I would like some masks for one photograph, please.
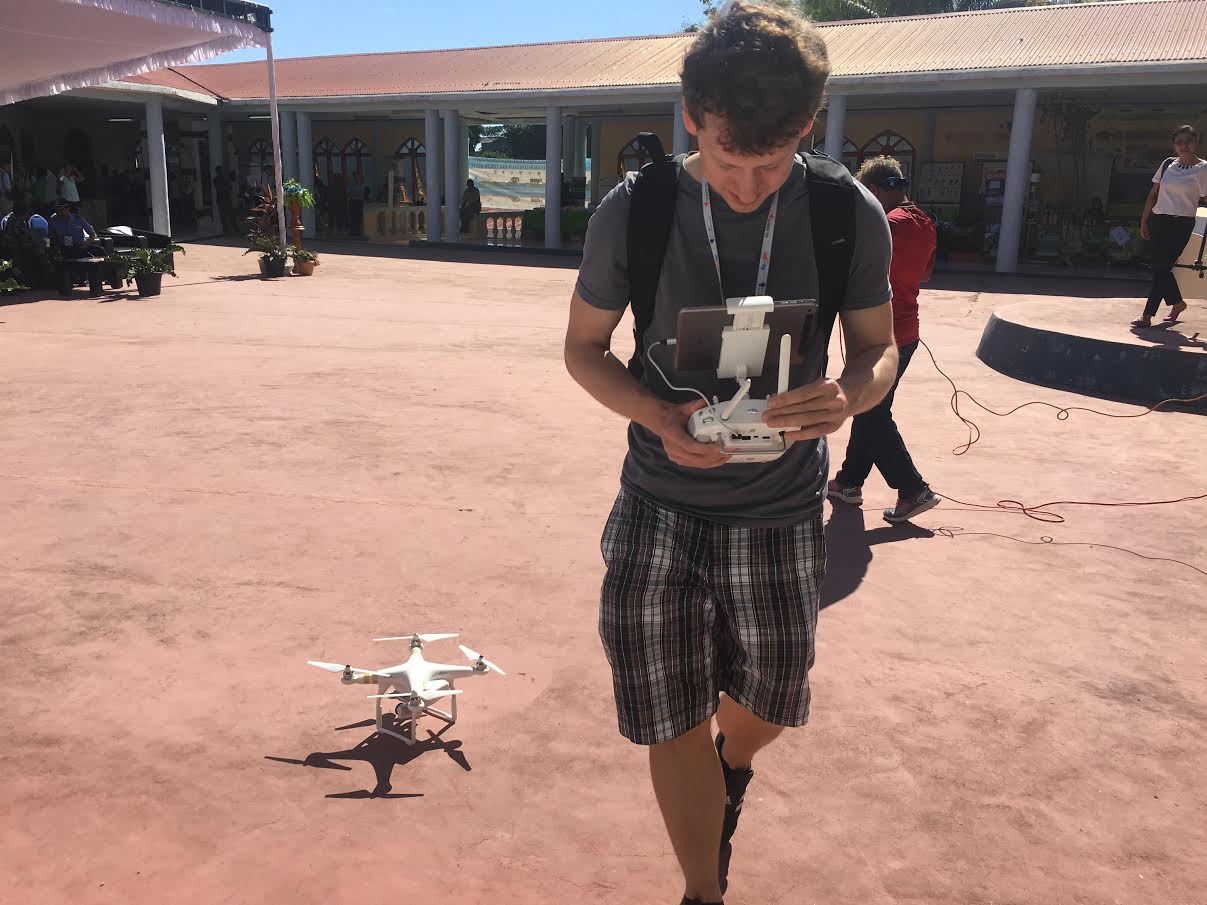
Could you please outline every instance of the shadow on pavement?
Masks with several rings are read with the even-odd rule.
[[[422,797],[422,793],[406,793],[392,794],[391,778],[395,767],[402,766],[431,751],[442,751],[467,773],[472,769],[461,748],[461,740],[444,740],[440,734],[448,728],[447,724],[438,734],[429,730],[427,739],[420,738],[413,746],[391,736],[374,732],[352,748],[333,752],[313,752],[302,759],[265,755],[266,760],[314,768],[349,771],[353,768],[336,761],[360,761],[372,765],[377,783],[372,790],[366,789],[330,794],[324,797],[345,799]],[[409,731],[409,721],[391,721],[386,727],[399,732]],[[347,729],[365,725],[358,723],[338,728]]]
[[[879,544],[935,537],[934,532],[908,522],[869,529],[865,528],[865,511],[861,508],[844,504],[834,504],[829,518],[824,528],[827,550],[827,568],[821,591],[819,608],[823,609],[848,597],[858,588],[866,576],[873,555],[871,547]]]

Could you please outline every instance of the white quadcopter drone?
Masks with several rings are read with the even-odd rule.
[[[374,670],[318,661],[307,661],[309,665],[341,675],[341,684],[377,684],[379,693],[367,696],[375,700],[377,732],[392,736],[412,745],[416,743],[416,726],[420,715],[431,715],[451,725],[457,720],[457,696],[463,691],[454,687],[454,680],[464,676],[481,675],[489,671],[505,675],[499,667],[478,653],[460,644],[461,651],[473,665],[448,665],[428,662],[422,655],[423,644],[457,637],[456,633],[417,634],[375,639],[375,641],[409,641],[411,654],[405,663],[379,670]],[[389,699],[399,699],[394,712],[399,718],[409,713],[410,729],[409,737],[384,727],[382,720],[382,702]],[[432,706],[433,702],[445,697],[451,697],[450,712],[445,712]]]

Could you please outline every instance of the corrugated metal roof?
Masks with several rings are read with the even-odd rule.
[[[129,76],[121,81],[153,85],[201,94],[214,96],[213,92],[208,88],[186,76],[180,71],[172,69],[167,69],[139,75]]]
[[[837,23],[823,27],[835,74],[840,76],[1087,65],[1116,63],[1207,60],[1207,4],[1199,0],[1135,0],[1120,2],[1015,8],[969,13]]]
[[[276,61],[278,95],[285,97],[321,97],[387,94],[437,94],[488,91],[537,90],[671,84],[678,81],[678,69],[691,35],[664,36],[446,50],[364,54],[282,59]],[[180,71],[224,98],[261,98],[267,95],[266,70],[262,62],[179,67]]]
[[[1169,61],[1207,61],[1207,0],[1126,0],[1115,2],[1007,9],[968,13],[821,24],[837,77]],[[532,91],[640,86],[672,86],[678,83],[681,59],[694,36],[676,35],[444,50],[296,58],[277,61],[278,94],[283,97],[331,97],[357,95],[427,95],[490,91]],[[225,99],[255,99],[267,97],[265,66],[257,62],[190,66],[144,76],[142,81],[182,88],[181,76]]]

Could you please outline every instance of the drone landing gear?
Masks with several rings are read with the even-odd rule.
[[[431,716],[441,720],[449,726],[455,724],[457,717],[457,696],[452,696],[448,713],[431,705],[411,706],[404,702],[396,705],[395,714],[402,719],[405,715],[409,722],[409,734],[400,733],[383,726],[383,711],[381,698],[376,699],[376,728],[379,733],[396,738],[411,746],[416,744],[417,723],[420,716]],[[450,691],[455,687],[450,679],[447,684]]]

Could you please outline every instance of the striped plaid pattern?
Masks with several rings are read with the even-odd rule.
[[[813,666],[819,590],[825,567],[825,540],[820,516],[793,526],[763,529],[735,528],[668,510],[622,489],[606,523],[601,546],[607,569],[602,589],[599,630],[612,669],[620,732],[636,744],[655,744],[676,738],[715,714],[720,691],[768,723],[800,727],[807,721],[810,701],[808,670]]]

